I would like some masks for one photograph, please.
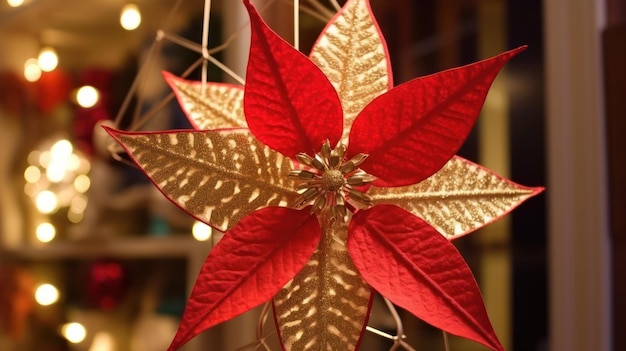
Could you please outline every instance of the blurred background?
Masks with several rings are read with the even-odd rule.
[[[1,0],[0,9],[0,351],[45,350],[124,351],[165,350],[174,334],[189,291],[213,241],[222,235],[192,220],[164,199],[138,170],[111,157],[101,125],[118,119],[120,129],[133,127],[137,116],[146,116],[143,130],[191,128],[177,104],[166,99],[170,91],[160,75],[162,70],[200,80],[200,68],[188,70],[202,56],[193,50],[201,43],[203,0]],[[625,350],[626,309],[618,297],[626,295],[624,280],[626,229],[624,171],[626,91],[626,0],[371,0],[372,8],[389,46],[395,83],[486,58],[521,45],[530,47],[507,65],[494,84],[480,120],[459,154],[521,184],[547,187],[546,193],[530,200],[501,221],[455,242],[475,273],[496,332],[508,350]],[[209,47],[231,44],[214,56],[243,76],[248,45],[246,15],[239,1],[213,0]],[[234,350],[255,339],[257,310],[208,331],[186,346],[186,350]],[[443,350],[442,333],[402,312],[408,342],[418,350]],[[293,40],[291,1],[254,1],[273,28],[288,40]],[[301,16],[301,50],[307,54],[326,22],[304,10]],[[383,330],[395,329],[385,309],[376,307],[370,323]],[[379,337],[367,333],[361,350],[387,350],[390,346]],[[486,350],[482,346],[452,336],[452,350]],[[210,81],[230,80],[221,70],[209,64]],[[313,9],[319,4],[332,11],[331,2],[301,0],[302,6]],[[183,47],[160,34],[175,35],[196,44]],[[140,84],[132,85],[141,71]]]

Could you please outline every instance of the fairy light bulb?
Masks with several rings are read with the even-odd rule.
[[[42,70],[37,59],[33,58],[30,58],[25,62],[24,67],[24,76],[26,80],[30,82],[34,82],[38,81],[41,77],[42,73]]]
[[[58,56],[56,52],[53,48],[49,47],[44,47],[40,52],[38,58],[38,63],[42,71],[47,72],[51,72],[57,67],[58,63]]]
[[[39,241],[45,243],[47,243],[53,240],[56,235],[56,231],[55,227],[51,224],[46,222],[39,224],[37,228],[36,229],[36,236]]]
[[[18,7],[23,5],[24,4],[24,0],[6,0],[7,4],[11,7]]]
[[[48,306],[53,304],[57,302],[59,298],[59,291],[54,285],[46,283],[47,284],[42,284],[37,287],[35,291],[35,299],[37,303],[43,306]]]
[[[141,23],[141,14],[138,7],[134,4],[126,4],[122,9],[120,16],[120,23],[123,28],[130,31],[138,28]]]
[[[196,221],[193,226],[192,229],[192,234],[195,239],[199,241],[206,241],[210,239],[212,235],[212,228],[206,224],[199,221]]]
[[[52,213],[57,209],[58,203],[58,199],[56,195],[52,192],[47,190],[45,190],[38,193],[35,199],[35,204],[37,208],[40,212],[44,214],[48,214]]]
[[[86,85],[78,89],[76,96],[76,100],[79,105],[84,108],[89,108],[95,106],[99,100],[99,93],[97,89],[92,86]]]
[[[81,342],[86,338],[87,332],[85,328],[82,324],[75,322],[65,324],[61,329],[61,334],[71,343],[77,344]]]

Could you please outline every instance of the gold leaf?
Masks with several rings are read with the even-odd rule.
[[[393,188],[384,188],[372,187],[368,193],[374,204],[394,204],[425,220],[446,237],[451,240],[471,232],[502,217],[524,201],[540,192],[543,188],[530,188],[519,185],[501,177],[478,165],[459,157],[453,157],[444,167],[431,177],[415,185]]]
[[[342,221],[336,221],[320,218],[322,225],[322,236],[319,246],[307,264],[274,298],[275,313],[279,328],[279,333],[286,350],[354,350],[359,340],[366,323],[372,291],[355,268],[348,254],[346,245],[347,235],[347,224]]]
[[[117,132],[116,136],[136,162],[166,196],[193,216],[223,231],[229,229],[240,219],[251,212],[260,208],[270,206],[286,206],[294,205],[298,196],[293,182],[288,176],[291,169],[291,161],[260,143],[245,128],[225,131],[185,131],[154,133],[125,133]]]
[[[311,53],[310,58],[325,74],[338,92],[344,112],[344,130],[342,138],[343,144],[347,145],[350,128],[355,118],[362,109],[376,97],[384,93],[390,88],[391,82],[387,50],[380,32],[371,12],[368,0],[349,0],[344,7],[322,33]]]
[[[244,89],[240,86],[211,82],[207,82],[203,90],[201,82],[188,81],[177,77],[168,73],[164,73],[165,78],[173,90],[181,106],[196,129],[201,130],[228,128],[247,127],[247,125],[243,111],[243,95]]]

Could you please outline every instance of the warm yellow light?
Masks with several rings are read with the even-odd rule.
[[[81,193],[85,193],[89,188],[91,183],[90,178],[86,175],[80,175],[75,178],[74,183],[74,187],[77,192]]]
[[[61,139],[52,146],[50,150],[50,157],[45,166],[46,168],[46,175],[49,180],[54,183],[60,182],[65,176],[70,166],[70,163],[73,150],[72,144],[67,139]]]
[[[58,205],[58,201],[57,197],[52,191],[44,190],[37,194],[35,201],[35,205],[40,212],[44,214],[48,214],[52,213],[56,210]]]
[[[24,179],[29,183],[36,183],[41,177],[41,172],[38,166],[28,166],[24,172]]]
[[[42,284],[37,287],[35,294],[35,299],[39,304],[43,306],[47,306],[53,304],[58,301],[59,297],[59,291],[54,285],[50,284]]]
[[[50,47],[46,47],[41,50],[38,57],[38,63],[42,71],[47,72],[51,72],[57,67],[58,63],[58,57],[56,51]]]
[[[56,183],[60,182],[65,177],[67,169],[67,164],[66,160],[57,158],[53,158],[49,164],[46,170],[46,176],[51,182]]]
[[[24,4],[24,0],[7,0],[7,4],[12,7],[18,7]]]
[[[39,80],[42,74],[42,71],[37,59],[31,58],[26,61],[24,65],[24,76],[27,81],[31,82],[35,82]]]
[[[36,229],[36,236],[38,240],[42,242],[47,243],[53,240],[56,234],[56,230],[54,226],[51,224],[46,222],[38,225]]]
[[[64,139],[61,139],[54,143],[50,150],[51,154],[52,154],[52,158],[65,158],[70,157],[73,151],[73,147],[72,145],[68,140]]]
[[[96,105],[99,99],[99,93],[97,89],[92,86],[86,85],[79,88],[76,94],[76,100],[79,105],[84,108],[88,108],[92,107]]]
[[[76,154],[74,153],[69,156],[68,165],[68,170],[76,172],[80,167],[81,162],[80,157]]]
[[[45,168],[46,167],[47,167],[50,162],[51,158],[51,154],[50,151],[46,150],[39,154],[39,161],[38,159],[39,165],[40,165]]]
[[[94,335],[93,341],[88,351],[113,351],[117,350],[115,339],[110,333],[104,332],[99,332]]]
[[[130,31],[138,28],[141,23],[141,15],[138,7],[134,4],[126,4],[122,9],[120,17],[120,23],[123,28]]]
[[[199,241],[206,241],[210,239],[212,235],[212,228],[206,224],[198,221],[196,221],[193,226],[192,229],[192,234],[195,239]]]
[[[68,323],[64,325],[61,330],[62,334],[69,342],[74,343],[79,343],[83,341],[87,335],[87,331],[83,325],[79,323],[74,322],[72,323]]]
[[[74,212],[71,208],[68,212],[67,217],[70,222],[76,224],[80,223],[84,217],[84,213],[82,212]]]

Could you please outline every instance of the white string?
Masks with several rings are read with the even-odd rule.
[[[331,3],[334,7],[336,11],[338,11],[342,8],[341,7],[338,3],[337,0],[330,0]]]
[[[207,60],[209,56],[208,50],[209,30],[211,7],[211,0],[205,0],[204,7],[203,21],[201,51],[202,56]],[[204,61],[202,67],[201,79],[202,81],[201,85],[203,94],[205,89],[208,77],[208,61]]]
[[[300,1],[298,0],[294,0],[293,10],[294,34],[294,47],[296,50],[300,50],[300,33],[299,26],[300,28],[299,21],[299,15]]]
[[[445,351],[450,351],[450,346],[449,341],[448,334],[447,332],[442,330],[444,342]]]

